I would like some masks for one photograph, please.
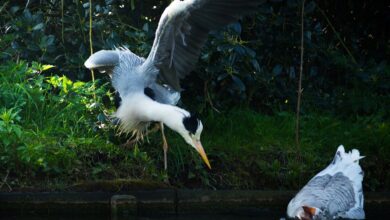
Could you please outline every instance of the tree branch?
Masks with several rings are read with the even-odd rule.
[[[295,137],[296,145],[299,157],[300,157],[300,115],[301,101],[302,91],[303,93],[302,84],[303,67],[304,43],[304,10],[305,0],[302,0],[301,17],[301,46],[300,63],[299,78],[297,95],[298,95],[297,99],[296,116],[296,120]]]

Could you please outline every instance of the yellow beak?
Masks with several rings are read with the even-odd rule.
[[[200,141],[193,140],[193,144],[194,143],[196,149],[205,163],[210,170],[211,168],[211,167],[208,159],[206,154]]]

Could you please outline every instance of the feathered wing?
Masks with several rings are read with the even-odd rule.
[[[111,76],[112,80],[113,87],[119,92],[122,98],[135,87],[140,84],[140,79],[134,73],[137,67],[141,66],[144,63],[145,59],[136,55],[126,48],[118,48],[114,50],[101,50],[93,54],[85,61],[84,65],[89,69],[96,69],[102,72],[107,72]]]
[[[144,65],[152,65],[157,67],[159,71],[159,79],[176,90],[180,92],[180,80],[193,70],[197,61],[202,47],[207,39],[208,33],[212,30],[218,29],[230,23],[238,20],[240,16],[253,12],[263,0],[175,0],[164,11],[160,19],[151,51]]]
[[[353,192],[347,193],[345,191],[337,192],[337,188],[345,187],[347,181],[334,181],[334,186],[329,187],[329,191],[332,191],[340,200],[340,202],[333,201],[333,210],[338,210],[341,208],[336,205],[343,206],[349,200],[353,204],[350,209],[339,212],[338,216],[343,218],[356,219],[365,219],[364,204],[364,197],[363,195],[362,184],[364,173],[359,163],[360,158],[361,159],[365,157],[360,155],[360,153],[356,148],[346,153],[344,148],[341,144],[337,150],[334,159],[330,165],[324,170],[320,173],[329,174],[334,176],[339,173],[350,182],[347,183]]]
[[[344,146],[340,145],[331,164],[311,179],[290,202],[287,211],[289,216],[293,218],[297,210],[304,206],[309,206],[317,208],[321,210],[323,215],[329,215],[332,217],[339,217],[353,219],[365,219],[365,214],[363,208],[364,201],[362,188],[363,172],[359,164],[359,160],[363,158],[360,154],[358,150],[354,149],[349,152],[345,152]]]
[[[119,56],[118,51],[112,50],[101,50],[93,54],[85,61],[84,66],[89,69],[108,69],[112,68],[119,63]]]

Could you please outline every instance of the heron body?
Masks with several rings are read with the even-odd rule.
[[[200,136],[203,129],[203,123],[193,114],[176,106],[181,93],[180,81],[194,69],[201,50],[208,37],[208,33],[212,30],[218,29],[228,24],[238,20],[240,16],[253,12],[262,0],[175,0],[165,9],[160,19],[151,51],[146,59],[138,56],[125,48],[121,48],[113,50],[102,50],[90,56],[85,63],[86,68],[108,72],[112,78],[112,85],[119,94],[121,101],[115,116],[120,120],[120,132],[136,134],[136,138],[140,138],[151,122],[160,122],[180,134],[188,144],[197,150],[209,168],[209,162],[200,141]],[[168,146],[164,145],[164,154]]]
[[[362,188],[363,172],[359,164],[359,160],[363,158],[360,154],[358,150],[354,149],[347,153],[342,145],[338,147],[335,157],[329,166],[312,178],[288,204],[287,213],[289,217],[303,219],[333,219],[337,218],[360,219],[365,219],[365,214],[363,207],[364,200]]]

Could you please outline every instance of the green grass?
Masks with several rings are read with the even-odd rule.
[[[368,116],[343,116],[320,113],[306,113],[302,115],[301,126],[301,146],[299,152],[295,144],[295,114],[290,112],[280,112],[273,115],[266,115],[247,109],[232,109],[224,113],[206,112],[201,116],[204,126],[202,142],[211,162],[212,169],[208,170],[195,150],[188,146],[178,134],[167,129],[169,148],[167,173],[163,169],[163,157],[161,136],[159,132],[150,135],[146,141],[128,149],[120,146],[127,138],[115,135],[115,126],[105,117],[114,111],[112,97],[107,84],[98,81],[93,89],[92,83],[73,82],[65,77],[43,75],[44,69],[49,67],[36,64],[29,65],[23,62],[0,65],[0,191],[20,190],[24,188],[39,190],[67,190],[70,186],[84,182],[114,180],[143,180],[155,182],[162,182],[168,177],[171,184],[177,187],[227,189],[298,189],[331,161],[338,145],[343,144],[347,150],[357,147],[366,158],[361,161],[365,174],[364,187],[369,190],[390,190],[389,164],[390,152],[390,135],[389,120],[379,114]]]
[[[221,114],[213,112],[206,114],[203,120],[205,126],[202,137],[202,142],[210,158],[212,170],[208,171],[202,163],[196,152],[184,143],[178,135],[173,132],[167,133],[170,147],[169,162],[169,175],[177,185],[207,185],[214,188],[286,189],[296,189],[330,163],[338,146],[343,143],[347,150],[358,148],[365,157],[361,163],[366,172],[365,185],[369,190],[389,189],[390,177],[388,173],[390,158],[390,136],[389,121],[382,121],[380,116],[370,116],[345,119],[340,119],[331,115],[308,114],[302,116],[301,127],[301,141],[300,154],[297,150],[294,133],[295,125],[295,117],[294,113],[282,112],[272,116],[268,116],[245,109],[234,109],[229,112]],[[150,153],[155,154],[160,162],[162,154],[158,137],[148,146],[144,146]]]
[[[64,76],[44,76],[44,70],[51,67],[34,63],[31,65],[21,62],[16,64],[10,63],[0,66],[0,180],[6,179],[4,183],[0,183],[1,190],[9,190],[34,187],[44,189],[64,188],[75,183],[90,180],[125,178],[160,179],[161,175],[154,165],[152,159],[145,153],[134,150],[130,151],[118,147],[109,140],[114,134],[114,128],[106,116],[111,114],[113,110],[104,105],[103,98],[112,99],[111,95],[108,91],[108,84],[96,83],[73,82]]]

